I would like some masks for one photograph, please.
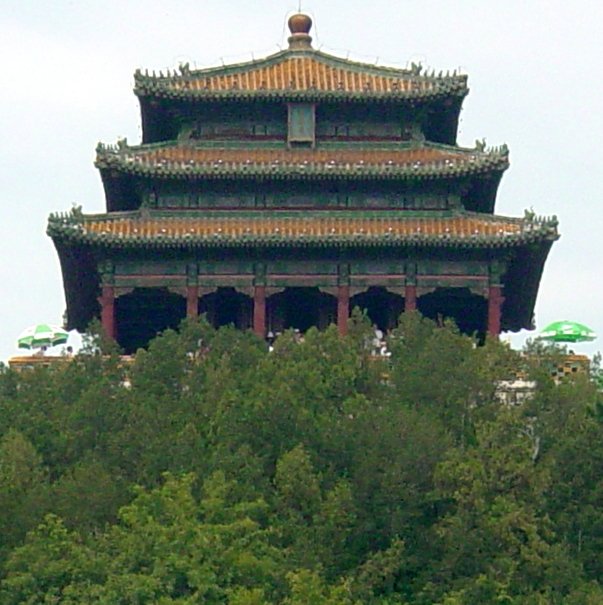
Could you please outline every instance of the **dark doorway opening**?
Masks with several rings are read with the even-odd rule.
[[[186,317],[186,300],[181,296],[171,293],[165,288],[137,288],[132,292],[119,297],[115,300],[115,306],[117,341],[126,354],[134,354],[138,348],[146,348],[151,340],[166,329],[178,329],[180,322]]]
[[[323,330],[332,323],[336,323],[337,303],[334,296],[322,292],[316,287],[291,287],[269,297],[267,302],[268,320],[268,330],[278,332],[291,328],[304,332],[313,326]]]
[[[419,310],[425,317],[435,320],[449,318],[453,319],[461,332],[468,335],[476,335],[480,341],[484,341],[487,325],[487,300],[482,296],[474,294],[467,288],[438,288],[435,292],[419,297],[417,305]]]
[[[358,307],[366,312],[371,322],[384,332],[392,329],[396,327],[400,315],[404,309],[404,298],[397,294],[390,292],[384,287],[371,287],[366,291],[354,296],[350,299],[350,308]]]
[[[210,324],[215,328],[232,324],[234,326],[239,329],[247,329],[251,327],[253,308],[253,303],[252,298],[236,291],[233,287],[219,287],[216,291],[201,298],[199,302],[199,313],[205,313]]]

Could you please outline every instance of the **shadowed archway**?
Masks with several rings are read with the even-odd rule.
[[[453,319],[461,332],[468,335],[476,335],[480,341],[484,340],[487,327],[488,306],[486,298],[472,293],[468,288],[438,288],[435,292],[418,297],[417,308],[425,317],[435,320],[449,318]]]
[[[253,311],[253,301],[250,297],[237,291],[231,287],[220,287],[213,292],[202,297],[199,301],[199,313],[205,313],[210,324],[215,328],[231,324],[238,329],[247,329],[251,327]]]
[[[118,297],[115,302],[116,331],[117,341],[127,354],[134,354],[137,349],[146,347],[151,340],[166,329],[178,329],[180,322],[186,317],[186,301],[184,297],[170,292],[165,288],[136,288],[132,292]]]
[[[366,291],[354,296],[350,299],[350,307],[358,307],[367,313],[367,315],[373,324],[383,331],[387,331],[396,327],[398,319],[404,308],[404,298],[397,294],[390,292],[384,287],[371,287]]]
[[[313,327],[324,330],[330,323],[336,323],[337,317],[337,299],[333,296],[322,292],[316,287],[290,287],[281,292],[274,294],[267,299],[267,307],[268,327],[270,331],[277,332],[292,328],[304,332]]]

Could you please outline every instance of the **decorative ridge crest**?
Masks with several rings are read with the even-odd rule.
[[[455,72],[426,72],[420,64],[412,63],[410,68],[405,69],[381,66],[348,60],[309,48],[284,50],[262,59],[215,67],[191,70],[187,62],[176,69],[156,72],[137,70],[134,75],[134,91],[139,96],[181,99],[188,98],[274,98],[317,98],[332,97],[358,101],[366,98],[395,99],[450,96],[465,96],[468,92],[466,75],[459,75]]]
[[[242,62],[195,69],[191,69],[189,62],[179,63],[177,67],[158,70],[137,68],[134,73],[135,82],[143,82],[147,80],[160,81],[171,83],[185,79],[192,80],[229,75],[235,72],[246,72],[281,63],[291,59],[305,57],[317,62],[348,69],[352,71],[361,72],[401,79],[414,79],[423,81],[434,80],[454,80],[466,83],[468,76],[460,73],[456,70],[437,71],[432,68],[426,68],[420,63],[411,62],[411,66],[407,68],[373,64],[332,55],[319,50],[311,49],[303,53],[286,49],[262,58]]]

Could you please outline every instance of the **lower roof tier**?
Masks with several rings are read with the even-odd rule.
[[[84,215],[77,213],[50,215],[48,233],[54,240],[115,248],[175,248],[179,249],[261,247],[404,247],[447,248],[496,248],[521,246],[536,242],[553,241],[558,238],[556,218],[544,219],[522,219],[467,212],[462,210],[413,212],[409,211],[273,211],[260,210],[238,211],[190,211],[174,212],[143,209],[138,211],[91,215]]]
[[[50,216],[47,233],[52,237],[61,262],[70,328],[84,329],[99,312],[98,299],[105,263],[142,263],[155,275],[157,263],[184,263],[178,283],[187,284],[186,266],[190,263],[209,263],[216,268],[235,259],[248,263],[268,263],[286,259],[292,263],[321,260],[338,263],[372,262],[398,265],[428,259],[447,267],[452,262],[460,267],[477,262],[486,268],[499,261],[505,268],[501,279],[505,300],[502,310],[501,328],[513,331],[532,328],[534,307],[544,264],[552,243],[559,238],[556,219],[512,218],[462,211],[321,211],[309,212],[277,211],[189,211],[177,213],[144,209],[135,212],[86,215],[77,212]],[[151,287],[173,286],[176,276],[161,278],[161,271],[151,279]]]

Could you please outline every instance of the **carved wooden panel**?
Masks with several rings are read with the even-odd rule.
[[[487,263],[476,261],[448,261],[442,260],[434,261],[424,260],[417,263],[417,274],[421,275],[446,276],[444,275],[457,276],[487,276],[489,272]]]
[[[288,107],[289,114],[288,117],[288,137],[289,143],[314,143],[315,137],[315,105],[310,103],[290,103]]]
[[[251,287],[253,280],[251,276],[222,276],[212,275],[210,276],[200,276],[199,281],[199,286],[226,287]]]
[[[177,261],[162,260],[160,261],[119,261],[115,263],[115,272],[116,276],[150,276],[165,275],[167,276],[186,275],[186,263]]]
[[[349,289],[349,294],[350,298],[357,295],[362,293],[368,291],[369,287],[370,286],[351,286]]]
[[[418,285],[425,287],[450,288],[476,288],[480,289],[487,288],[488,284],[487,278],[479,276],[458,276],[442,275],[440,276],[420,276],[418,279]]]
[[[129,294],[134,291],[134,287],[116,287],[114,290],[114,297],[117,298],[124,295]]]
[[[252,276],[254,272],[253,263],[245,261],[226,261],[218,262],[203,261],[199,263],[199,276],[206,275],[231,275],[235,276],[240,275],[247,275]]]
[[[183,298],[187,298],[188,290],[189,289],[185,286],[180,286],[182,287],[168,287],[167,290],[171,293],[182,296]]]
[[[304,261],[292,260],[290,261],[282,261],[270,262],[266,264],[266,273],[280,275],[296,275],[300,274],[315,275],[336,275],[339,271],[336,263],[319,260],[313,261]]]
[[[198,291],[198,295],[200,299],[203,297],[213,293],[217,291],[217,287],[215,286],[199,286]]]
[[[121,288],[153,288],[186,286],[186,276],[184,275],[177,276],[161,275],[127,275],[123,276],[116,276],[115,285]]]
[[[337,276],[303,275],[268,275],[266,281],[268,286],[283,287],[307,287],[330,286],[337,286]]]
[[[367,288],[371,286],[380,287],[380,286],[389,288],[392,287],[403,287],[405,284],[405,280],[404,276],[381,276],[383,275],[375,276],[366,275],[364,276],[352,276],[350,279],[350,285],[357,287],[361,286]]]
[[[359,261],[351,264],[351,274],[354,275],[403,275],[405,271],[405,264],[403,261],[397,262],[375,261]]]
[[[276,287],[270,286],[272,287],[266,287],[265,289],[265,293],[266,297],[269,297],[273,295],[278,294],[284,291],[286,287]]]

